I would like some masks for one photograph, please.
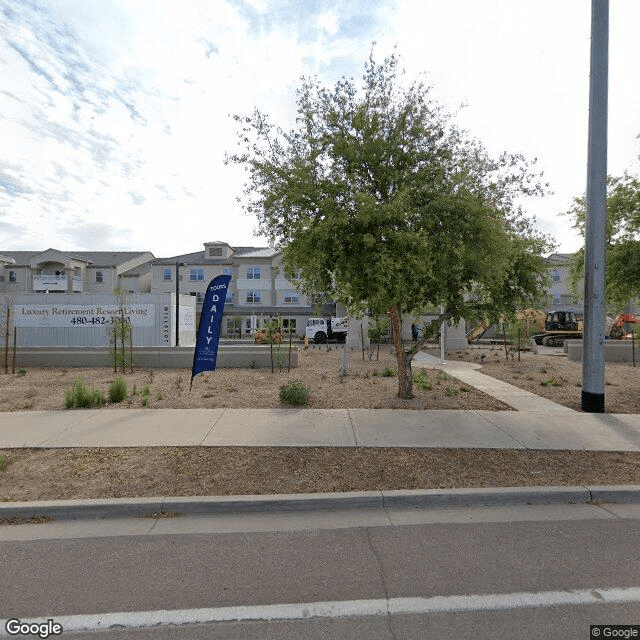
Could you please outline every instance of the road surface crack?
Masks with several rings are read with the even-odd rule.
[[[392,627],[391,613],[389,609],[389,596],[385,576],[383,563],[379,554],[375,548],[371,539],[370,530],[368,527],[366,530],[369,546],[378,564],[378,568],[385,597],[387,612],[387,620],[389,631],[393,639],[393,640],[397,640],[396,636]]]

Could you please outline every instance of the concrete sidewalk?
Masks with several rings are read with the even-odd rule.
[[[24,447],[51,448],[76,447],[209,446],[304,446],[470,448],[640,451],[640,415],[589,414],[567,411],[508,411],[327,409],[110,409],[97,410],[0,412],[0,449]]]

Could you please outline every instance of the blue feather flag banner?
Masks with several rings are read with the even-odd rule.
[[[220,275],[213,279],[207,287],[201,315],[198,327],[197,337],[192,370],[191,382],[198,375],[204,372],[215,370],[224,306],[231,275]]]

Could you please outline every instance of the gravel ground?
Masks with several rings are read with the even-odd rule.
[[[7,466],[0,474],[0,501],[17,501],[151,496],[224,495],[334,492],[368,490],[473,487],[510,487],[515,486],[640,484],[640,452],[541,451],[464,449],[346,448],[324,447],[293,448],[253,447],[196,448],[192,447],[157,447],[153,448],[90,449],[32,449],[10,450],[5,453]]]
[[[541,348],[539,353],[521,352],[519,362],[517,355],[507,362],[503,348],[471,348],[464,352],[455,352],[447,355],[448,361],[463,360],[482,364],[481,372],[488,375],[529,391],[575,410],[581,410],[581,396],[582,366],[580,362],[570,362],[561,349]],[[640,366],[635,367],[630,363],[619,363],[607,362],[605,366],[605,404],[607,413],[630,413],[635,414],[640,412]]]
[[[343,381],[340,374],[343,351],[332,346],[300,351],[299,366],[287,373],[286,367],[273,373],[268,369],[218,369],[195,379],[191,391],[189,387],[191,371],[186,369],[166,369],[140,370],[125,375],[131,397],[124,402],[107,405],[111,409],[143,407],[158,408],[277,408],[285,406],[279,396],[280,386],[296,380],[311,390],[308,407],[313,408],[347,408],[466,409],[509,410],[508,406],[493,398],[438,371],[427,371],[433,387],[428,392],[414,387],[415,397],[410,400],[397,399],[398,377],[380,375],[386,366],[392,368],[397,366],[388,346],[382,347],[378,360],[375,355],[363,361],[361,352],[350,352],[349,373]],[[83,380],[89,388],[102,390],[108,401],[108,389],[116,374],[109,368],[87,369],[30,369],[22,376],[18,374],[0,375],[0,411],[37,410],[63,410],[66,390],[78,380]],[[148,396],[143,393],[148,388]]]

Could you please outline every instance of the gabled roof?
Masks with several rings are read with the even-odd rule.
[[[554,253],[549,255],[546,259],[548,262],[555,263],[567,263],[572,259],[575,254],[573,253]]]
[[[243,258],[270,258],[277,254],[278,250],[271,248],[266,248],[262,249],[258,249],[252,252],[248,252],[242,255]]]
[[[63,251],[50,248],[44,251],[2,251],[2,255],[15,259],[16,266],[29,266],[33,258],[49,251],[60,253],[74,260],[80,260],[97,267],[114,267],[133,259],[151,255],[149,251],[91,251],[87,252],[81,251]]]
[[[207,258],[204,250],[165,258],[159,258],[152,261],[152,265],[175,265],[176,262],[182,262],[186,265],[204,265],[231,264],[233,260],[239,257],[270,257],[276,254],[277,250],[266,247],[231,247],[233,254],[228,258]],[[269,253],[261,256],[262,252],[271,252]],[[208,245],[214,243],[205,243]],[[227,243],[218,243],[222,245]]]
[[[151,265],[151,261],[146,261],[146,262],[121,272],[120,275],[122,277],[136,277],[142,274],[149,272]]]

